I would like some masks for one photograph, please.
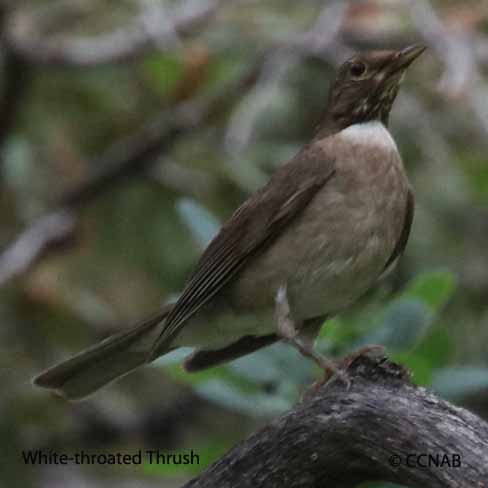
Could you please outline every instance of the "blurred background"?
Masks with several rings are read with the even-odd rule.
[[[366,343],[383,343],[391,357],[412,369],[414,382],[434,388],[440,395],[488,417],[488,1],[417,1],[127,0],[22,1],[0,2],[1,91],[0,95],[0,485],[12,487],[176,487],[192,477],[253,431],[292,406],[320,372],[288,347],[279,345],[219,368],[191,376],[181,371],[180,352],[135,372],[83,402],[72,404],[31,386],[30,378],[41,370],[147,315],[177,295],[203,248],[234,209],[309,138],[324,109],[328,87],[338,64],[357,50],[405,46],[416,41],[430,48],[410,69],[392,112],[390,127],[403,156],[416,196],[416,217],[407,250],[396,271],[348,313],[329,321],[322,331],[318,348],[331,357],[343,355]],[[198,453],[198,465],[25,465],[21,450],[44,449],[59,453],[133,453],[155,447],[166,453]]]

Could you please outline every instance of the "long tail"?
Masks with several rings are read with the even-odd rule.
[[[114,335],[66,360],[51,367],[41,373],[33,379],[33,383],[37,386],[54,390],[62,396],[70,400],[78,400],[87,396],[116,379],[126,374],[147,362],[152,343],[150,339],[155,333],[155,329],[163,321],[169,310],[168,309],[128,330]],[[160,351],[160,356],[173,349],[169,347],[166,351]]]

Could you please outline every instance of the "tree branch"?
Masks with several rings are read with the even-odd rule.
[[[181,37],[187,37],[197,32],[205,26],[225,2],[221,0],[207,0],[183,15],[172,16],[168,22],[168,12],[154,9],[150,11],[142,10],[141,14],[132,19],[129,26],[119,28],[109,33],[83,38],[67,38],[51,40],[44,32],[56,21],[55,13],[62,20],[74,7],[68,3],[46,16],[43,10],[20,10],[10,16],[8,29],[6,37],[10,50],[27,63],[35,65],[51,65],[67,67],[90,67],[102,64],[126,62],[140,57],[153,49],[163,49],[165,43],[172,45]],[[74,8],[79,8],[75,3]]]
[[[229,487],[238,488],[255,486],[270,488],[352,488],[363,481],[386,481],[421,488],[483,488],[488,486],[488,425],[470,412],[453,406],[423,388],[417,387],[410,382],[409,375],[402,367],[389,361],[360,356],[349,367],[352,385],[348,392],[340,381],[323,386],[318,392],[235,447],[198,477],[186,484],[185,488]]]
[[[0,254],[0,286],[19,274],[24,272],[49,251],[70,240],[76,228],[78,211],[109,190],[134,176],[142,174],[162,155],[168,153],[179,140],[201,127],[205,127],[224,112],[239,98],[254,85],[263,64],[262,58],[249,68],[241,78],[231,83],[216,96],[210,99],[200,99],[180,104],[144,127],[137,133],[113,145],[101,158],[88,166],[101,169],[62,198],[52,211],[30,223]]]

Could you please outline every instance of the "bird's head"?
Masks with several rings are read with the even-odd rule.
[[[340,130],[356,123],[378,120],[387,125],[389,114],[406,70],[415,59],[420,56],[425,49],[424,46],[413,45],[404,49],[395,51],[372,51],[354,56],[341,65],[336,78],[330,90],[325,123],[329,129]]]

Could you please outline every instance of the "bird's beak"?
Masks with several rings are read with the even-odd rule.
[[[418,45],[412,45],[400,51],[398,51],[394,61],[394,71],[402,71],[409,67],[412,62],[416,59],[426,50],[426,46]]]

